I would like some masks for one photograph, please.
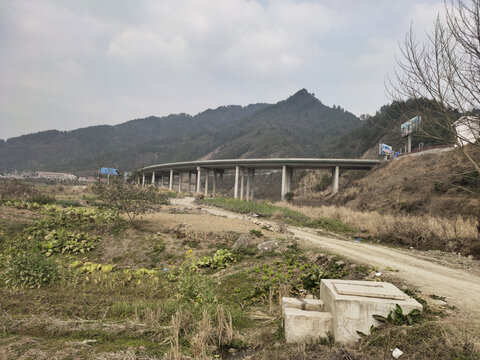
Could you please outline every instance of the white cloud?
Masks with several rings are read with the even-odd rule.
[[[402,40],[411,20],[421,29],[428,27],[437,12],[442,9],[442,1],[426,0],[420,2],[412,0],[346,0],[339,2],[281,0],[269,1],[237,0],[146,0],[135,1],[84,0],[5,0],[0,5],[0,138],[52,128],[68,129],[103,123],[116,123],[148,115],[166,115],[173,112],[195,113],[210,107],[233,103],[276,102],[304,87],[315,93],[326,104],[337,104],[356,113],[373,112],[388,100],[384,97],[383,78],[393,67],[397,43]]]

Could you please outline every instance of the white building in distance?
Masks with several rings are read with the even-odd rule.
[[[37,177],[38,178],[42,178],[56,180],[75,180],[78,178],[74,175],[69,173],[62,173],[48,172],[40,171],[36,173]]]
[[[480,118],[472,116],[463,116],[453,123],[455,128],[457,135],[458,142],[463,146],[467,144],[471,144],[476,142],[480,136]]]

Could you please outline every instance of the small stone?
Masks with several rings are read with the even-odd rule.
[[[258,245],[258,249],[259,249],[261,253],[268,252],[269,252],[273,250],[278,247],[278,242],[276,241],[269,241],[261,243]]]
[[[439,299],[428,299],[428,302],[433,305],[439,307],[446,307],[447,305],[448,304],[444,301]]]
[[[93,344],[97,342],[97,340],[93,339],[86,339],[88,340],[83,340],[82,343],[88,345]]]
[[[335,264],[340,267],[341,267],[345,266],[345,262],[341,260],[339,262],[338,260]]]
[[[253,241],[253,239],[250,235],[246,234],[242,234],[237,240],[233,246],[233,249],[235,249],[247,247],[251,245]]]
[[[473,352],[474,354],[479,353],[480,353],[480,342],[475,342],[473,345]]]

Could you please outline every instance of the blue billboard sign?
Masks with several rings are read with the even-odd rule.
[[[112,168],[102,167],[100,170],[100,174],[105,175],[118,175],[118,170],[114,168]]]
[[[408,121],[402,124],[401,125],[401,131],[402,137],[408,136],[409,135],[417,131],[418,131],[420,123],[421,123],[421,117],[417,116],[415,116],[415,117]]]
[[[392,147],[388,145],[381,143],[383,144],[379,144],[379,154],[382,155],[387,155],[392,153],[393,151]]]

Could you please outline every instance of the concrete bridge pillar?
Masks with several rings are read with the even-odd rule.
[[[191,171],[189,171],[188,176],[188,193],[191,193],[191,183],[192,175]]]
[[[196,192],[199,193],[201,192],[201,168],[199,167],[197,167],[196,184]]]
[[[212,196],[215,197],[216,197],[216,193],[217,179],[217,171],[214,170],[213,173],[213,181]]]
[[[240,167],[237,165],[235,168],[235,175],[234,192],[234,199],[238,199],[238,188]]]
[[[173,190],[173,180],[174,174],[173,169],[170,169],[169,184],[169,190]]]
[[[182,177],[183,173],[181,172],[179,172],[179,178],[178,189],[178,193],[182,193],[182,179],[183,175]]]
[[[336,193],[338,192],[339,176],[339,166],[335,166],[332,170],[332,193]]]
[[[165,177],[163,173],[162,172],[161,179],[161,187],[165,186],[164,185],[164,179]]]
[[[244,186],[245,170],[246,169],[242,168],[240,174],[241,178],[240,179],[240,200],[243,200],[244,198]]]
[[[154,187],[155,185],[155,173],[154,171],[152,172],[151,183]]]
[[[251,169],[247,169],[247,179],[246,190],[246,194],[245,198],[248,202],[250,200],[251,184]]]
[[[207,197],[208,197],[209,184],[208,183],[210,170],[206,169],[205,172],[205,189],[204,196]]]
[[[281,199],[285,201],[285,194],[291,191],[291,188],[293,176],[293,169],[289,167],[284,165],[283,167],[282,165],[282,178],[281,195]]]
[[[254,185],[255,173],[255,169],[251,169],[249,177],[251,178],[250,183],[251,181],[251,192],[249,198],[250,201],[253,201],[254,199]]]
[[[137,175],[137,185],[140,186],[141,182],[139,175],[138,177]]]
[[[142,186],[146,185],[145,184],[145,175],[143,172],[142,177]]]

